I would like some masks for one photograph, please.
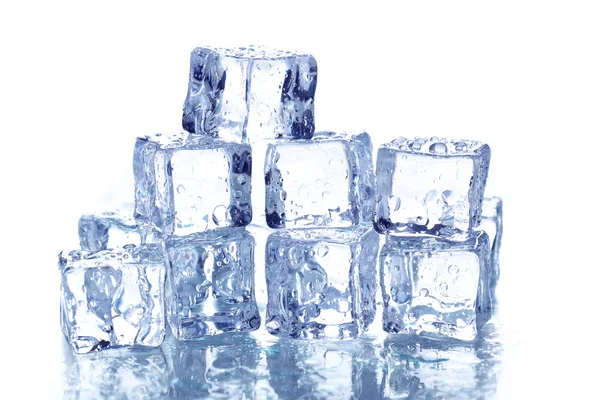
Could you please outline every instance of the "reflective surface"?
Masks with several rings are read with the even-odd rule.
[[[263,332],[222,335],[195,342],[177,342],[170,336],[160,349],[141,351],[113,349],[83,356],[73,356],[65,344],[66,373],[64,379],[64,399],[126,398],[131,399],[195,398],[271,399],[325,398],[344,399],[451,399],[494,398],[502,353],[502,346],[497,339],[497,327],[490,325],[483,338],[472,344],[406,340],[387,338],[383,340],[367,337],[353,341],[312,341],[274,338]]]

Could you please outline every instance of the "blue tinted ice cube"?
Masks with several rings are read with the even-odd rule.
[[[135,218],[141,224],[149,224],[165,235],[184,236],[208,230],[226,227],[238,227],[247,225],[252,218],[251,199],[251,150],[249,145],[227,142],[207,136],[194,136],[187,133],[181,133],[172,135],[159,135],[137,139],[134,154],[135,202]]]
[[[307,338],[355,338],[366,330],[373,320],[375,313],[376,275],[376,262],[379,239],[379,235],[371,229],[361,228],[343,229],[288,230],[271,234],[267,240],[266,253],[266,273],[268,300],[266,316],[266,328],[272,335]]]
[[[380,281],[384,303],[383,318],[383,329],[390,333],[450,338],[461,340],[474,340],[479,330],[490,319],[491,295],[489,286],[491,273],[489,241],[486,232],[476,232],[464,242],[451,242],[437,237],[417,237],[413,236],[399,237],[389,236],[381,251],[380,260]]]
[[[69,344],[75,353],[85,353],[109,347],[130,345],[149,346],[154,347],[162,344],[165,334],[164,289],[166,270],[165,259],[160,246],[155,244],[141,247],[130,246],[97,252],[80,251],[62,252],[59,256],[59,268],[62,276],[61,289],[61,324],[62,330]]]
[[[140,245],[147,243],[153,243],[159,240],[158,233],[149,228],[142,227],[137,224],[133,217],[133,205],[128,205],[118,209],[108,212],[104,212],[92,213],[81,216],[79,220],[79,235],[80,245],[82,250],[95,251],[105,250],[109,248],[122,247],[128,244]]]
[[[422,233],[443,236],[453,240],[464,240],[472,229],[480,224],[481,208],[490,160],[490,149],[488,145],[478,142],[440,139],[434,137],[429,139],[420,138],[412,139],[400,138],[382,146],[379,150],[377,160],[377,187],[374,222],[375,228],[381,233],[391,232]]]
[[[487,233],[491,243],[491,272],[490,289],[493,297],[495,297],[496,288],[500,274],[499,255],[501,244],[503,226],[502,219],[502,199],[499,197],[484,198],[482,209],[481,224],[478,228],[478,230],[482,230]]]
[[[180,340],[194,340],[227,332],[239,332],[256,330],[260,324],[260,317],[254,294],[254,239],[243,229],[229,229],[208,233],[185,239],[177,238],[166,242],[169,266],[167,284],[167,310],[169,323],[174,336]]]
[[[236,48],[228,49],[204,47],[196,48],[191,54],[189,84],[183,112],[183,128],[188,131],[216,136],[233,141],[252,142],[259,139],[285,137],[310,138],[314,131],[314,98],[317,80],[317,67],[315,59],[311,55],[251,46],[247,48]]]
[[[268,146],[265,163],[266,205],[266,218],[268,226],[272,228],[345,227],[355,226],[370,221],[372,217],[374,190],[374,177],[372,161],[372,146],[370,138],[366,132],[341,134],[326,132],[318,132],[312,140],[285,140],[274,142]]]

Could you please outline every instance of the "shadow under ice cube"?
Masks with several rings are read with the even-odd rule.
[[[267,321],[266,328],[272,335],[308,338],[355,338],[366,330],[373,320],[375,313],[376,273],[376,262],[379,239],[379,235],[371,229],[363,228],[346,229],[290,230],[271,234],[267,240],[266,253],[266,274],[268,298],[266,317]]]
[[[274,142],[268,146],[265,164],[265,177],[266,191],[265,206],[267,225],[272,228],[349,227],[370,221],[372,217],[374,190],[375,181],[372,160],[372,145],[369,135],[365,132],[360,133],[338,134],[330,132],[320,132],[311,140],[283,140]]]
[[[165,335],[164,288],[166,267],[163,253],[158,245],[149,245],[142,247],[128,246],[124,248],[95,252],[82,251],[62,252],[59,256],[59,266],[62,278],[61,287],[61,324],[62,330],[69,344],[75,353],[85,353],[109,347],[130,345],[149,346],[155,347],[161,344]]]
[[[241,227],[250,223],[252,216],[251,197],[251,149],[249,145],[228,142],[204,136],[195,136],[184,133],[172,135],[158,135],[137,139],[134,154],[135,202],[135,218],[141,224],[148,224],[167,236],[185,236],[213,229],[228,227]]]
[[[454,240],[464,240],[472,229],[480,225],[482,204],[490,160],[490,147],[480,142],[448,140],[433,137],[429,139],[419,138],[413,139],[399,138],[381,147],[378,152],[377,161],[377,182],[374,225],[379,233],[420,233],[441,236]]]
[[[233,141],[252,142],[262,139],[271,139],[280,137],[311,138],[314,131],[314,98],[317,81],[317,65],[315,59],[310,55],[251,46],[230,49],[203,47],[195,48],[191,54],[188,91],[183,110],[183,127],[186,131],[216,136]]]
[[[260,324],[260,317],[254,294],[254,239],[243,229],[231,229],[209,233],[191,238],[170,240],[166,243],[169,266],[167,284],[167,311],[169,323],[174,336],[180,340],[194,340],[227,332],[239,332],[256,330]]]
[[[486,232],[477,232],[463,242],[452,242],[433,237],[397,237],[389,236],[380,254],[380,281],[384,303],[383,316],[383,329],[390,333],[439,337],[470,341],[476,338],[479,330],[490,318],[492,301],[489,284],[491,274],[489,240]]]

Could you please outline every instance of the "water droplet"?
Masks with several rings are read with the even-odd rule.
[[[444,143],[440,142],[438,142],[433,144],[429,147],[429,151],[432,153],[437,154],[447,154],[447,147]]]
[[[395,265],[394,268],[395,271],[398,272],[400,271],[400,267],[399,265]]]
[[[408,160],[407,159],[407,155],[402,155],[401,159],[404,161]]]
[[[316,252],[319,257],[324,257],[328,254],[329,250],[329,247],[326,245],[321,245],[317,250],[317,252]]]
[[[227,221],[227,210],[225,206],[224,205],[220,205],[216,207],[215,207],[212,214],[212,219],[215,225],[219,226],[226,223]]]
[[[398,211],[400,209],[401,205],[401,200],[399,196],[392,196],[392,202],[394,211]]]
[[[427,297],[429,294],[429,293],[428,289],[424,288],[419,291],[419,295],[423,297]]]
[[[181,194],[185,193],[186,189],[185,189],[184,185],[180,184],[179,186],[178,184],[176,191],[177,189],[177,193]]]
[[[323,192],[322,193],[322,197],[324,198],[330,195],[330,192],[329,191],[325,191]]]
[[[457,275],[459,271],[459,267],[456,265],[450,265],[448,268],[448,272],[453,275]]]
[[[442,294],[448,293],[447,292],[448,288],[448,284],[445,282],[443,282],[439,284],[439,289]]]
[[[418,318],[418,314],[411,312],[412,313],[408,313],[408,320],[411,322],[415,322]]]

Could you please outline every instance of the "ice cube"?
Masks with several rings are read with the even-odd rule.
[[[495,298],[496,288],[500,275],[499,254],[501,245],[502,233],[502,199],[499,197],[484,198],[482,209],[482,215],[481,224],[478,228],[478,230],[482,230],[487,233],[491,243],[491,270],[490,289],[493,298]]]
[[[381,233],[421,233],[443,236],[456,241],[465,240],[471,230],[480,224],[481,208],[490,160],[490,149],[488,145],[478,142],[441,139],[433,137],[428,139],[422,138],[411,139],[399,138],[379,148],[377,160],[377,182],[374,224],[377,231]]]
[[[183,236],[214,229],[226,227],[238,227],[247,225],[252,218],[251,197],[251,150],[249,145],[227,142],[207,136],[194,136],[187,133],[181,133],[172,135],[158,135],[137,139],[134,154],[135,200],[135,218],[141,224],[149,224],[166,236]]]
[[[149,228],[142,227],[137,224],[133,217],[133,205],[127,205],[113,211],[92,213],[81,216],[79,220],[79,235],[80,245],[82,250],[95,251],[105,250],[109,248],[122,247],[128,244],[139,245],[149,243],[154,243],[159,240],[158,233]]]
[[[62,276],[61,287],[61,326],[66,339],[75,353],[86,353],[108,347],[134,345],[155,347],[161,344],[165,335],[164,287],[166,272],[164,255],[159,245],[155,244],[141,247],[130,246],[97,252],[80,251],[62,252],[59,256],[59,268]]]
[[[266,215],[267,225],[272,228],[348,227],[370,222],[372,217],[374,188],[374,177],[372,161],[372,146],[370,138],[366,132],[337,134],[330,132],[320,132],[311,140],[284,140],[272,143],[268,146],[265,164],[266,201]]]
[[[256,330],[260,324],[260,317],[254,294],[254,239],[243,229],[238,228],[211,232],[189,238],[168,240],[166,244],[169,266],[167,285],[167,311],[169,323],[174,336],[180,340],[194,340],[227,332],[239,332]]]
[[[449,338],[468,341],[475,339],[480,329],[490,319],[491,295],[489,286],[491,272],[489,242],[487,234],[483,232],[476,232],[464,242],[452,242],[436,237],[417,237],[413,236],[399,237],[389,236],[381,251],[380,260],[380,281],[383,297],[383,329],[391,333]]]
[[[189,132],[206,134],[233,141],[248,142],[266,138],[290,137],[295,138],[311,138],[314,131],[314,98],[317,80],[317,65],[313,56],[306,54],[251,46],[230,49],[203,47],[194,49],[191,55],[188,91],[183,110],[183,128]]]
[[[307,338],[354,338],[364,332],[373,320],[375,312],[376,274],[376,262],[379,239],[379,235],[374,231],[365,227],[348,229],[289,230],[277,232],[269,236],[266,249],[266,273],[268,300],[266,316],[266,328],[272,335]]]

